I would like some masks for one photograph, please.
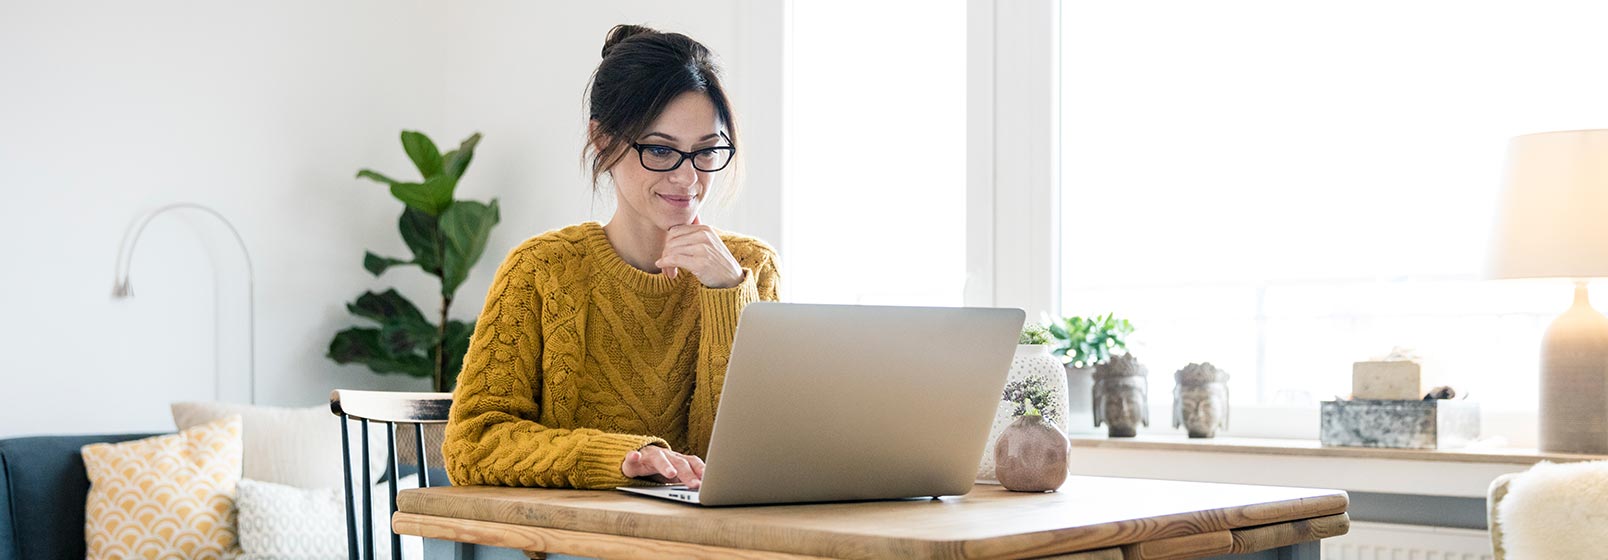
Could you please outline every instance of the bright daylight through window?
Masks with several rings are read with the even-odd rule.
[[[1600,72],[1600,54],[1608,51],[1608,6],[1592,2],[1312,2],[1182,1],[1068,2],[1061,5],[1062,135],[1062,306],[1069,315],[1114,312],[1135,322],[1134,353],[1150,367],[1152,411],[1169,411],[1173,372],[1190,362],[1210,361],[1230,372],[1233,403],[1307,407],[1349,392],[1351,363],[1409,346],[1424,357],[1426,384],[1450,384],[1493,410],[1535,409],[1540,338],[1547,324],[1571,303],[1567,281],[1483,281],[1480,277],[1508,139],[1523,133],[1608,126],[1608,73]]]
[[[788,2],[790,30],[784,206],[784,289],[790,302],[953,306],[962,304],[965,269],[965,174],[966,8],[960,0],[925,2],[915,11],[906,3],[886,0]]]

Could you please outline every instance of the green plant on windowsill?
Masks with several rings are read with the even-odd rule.
[[[1113,312],[1103,316],[1067,317],[1049,321],[1048,333],[1055,341],[1052,353],[1062,357],[1064,362],[1075,368],[1091,367],[1106,362],[1114,355],[1126,351],[1128,338],[1135,329],[1128,320],[1115,318]]]
[[[413,131],[401,132],[402,147],[423,177],[423,182],[402,182],[365,168],[356,176],[389,185],[391,194],[405,205],[398,222],[400,235],[413,254],[412,260],[384,257],[366,251],[363,266],[377,277],[393,266],[415,265],[440,281],[439,323],[432,323],[419,308],[392,288],[382,293],[366,292],[346,307],[353,315],[377,323],[378,327],[352,327],[338,333],[330,343],[326,356],[340,364],[361,363],[378,373],[397,373],[432,379],[432,389],[441,393],[453,390],[475,323],[447,319],[455,293],[485,250],[491,229],[501,220],[496,198],[487,203],[453,199],[454,191],[472,159],[474,149],[481,137],[477,132],[463,141],[457,149],[443,154],[426,135]]]

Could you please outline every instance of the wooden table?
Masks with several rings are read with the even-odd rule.
[[[609,491],[479,487],[442,487],[402,491],[393,523],[396,533],[530,551],[607,558],[727,558],[762,559],[835,558],[1062,558],[1078,560],[1192,558],[1265,551],[1268,558],[1317,560],[1317,540],[1348,532],[1347,497],[1344,491],[1098,477],[1071,477],[1059,492],[1044,494],[1013,493],[996,486],[978,485],[966,496],[862,503],[705,508]]]

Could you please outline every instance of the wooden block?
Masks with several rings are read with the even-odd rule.
[[[1421,385],[1421,367],[1417,362],[1407,361],[1366,361],[1353,363],[1353,399],[1391,400],[1419,400],[1425,395]]]

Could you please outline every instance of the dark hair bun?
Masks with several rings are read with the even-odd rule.
[[[604,44],[601,51],[602,58],[607,58],[619,43],[638,36],[660,34],[657,30],[644,26],[624,24],[620,24],[612,28],[608,33]]]
[[[730,102],[720,80],[720,71],[712,53],[702,44],[683,34],[660,31],[640,25],[616,25],[609,30],[601,52],[602,57],[587,89],[587,109],[592,124],[583,154],[590,154],[594,187],[601,176],[630,150],[630,143],[640,137],[678,95],[690,92],[705,93],[715,109],[718,122],[730,143],[736,147],[738,137]]]

